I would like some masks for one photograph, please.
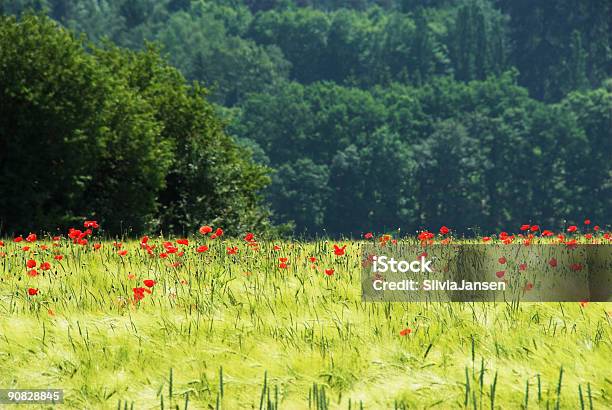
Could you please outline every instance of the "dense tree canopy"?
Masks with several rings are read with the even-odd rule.
[[[137,52],[126,51],[108,44],[100,48],[82,42],[50,20],[27,14],[19,22],[10,17],[1,17],[0,24],[0,191],[0,218],[3,230],[51,228],[87,218],[98,219],[112,233],[130,228],[139,232],[155,227],[178,231],[195,228],[203,222],[225,224],[236,232],[265,224],[266,213],[260,206],[259,192],[268,182],[264,168],[249,161],[249,155],[226,134],[214,108],[206,100],[206,91],[197,85],[189,86],[179,72],[165,63],[153,49]]]
[[[0,13],[18,15],[28,8],[41,10],[76,33],[84,32],[95,45],[84,44],[47,22],[35,29],[31,17],[18,26],[13,19],[3,33],[8,46],[0,51],[10,61],[2,65],[3,95],[20,100],[2,113],[0,135],[20,135],[0,142],[11,146],[0,153],[3,175],[0,204],[5,219],[22,228],[30,219],[17,204],[25,204],[38,220],[73,216],[94,211],[116,225],[143,229],[148,223],[179,230],[202,220],[218,218],[239,229],[264,222],[266,213],[258,204],[258,192],[265,193],[275,223],[293,223],[297,233],[358,234],[364,230],[415,229],[445,224],[467,234],[476,229],[488,231],[531,222],[554,225],[586,216],[603,222],[612,220],[612,3],[605,0],[257,0],[101,0],[90,2],[71,0],[0,0]],[[200,81],[210,92],[186,85],[182,77],[146,45],[150,41],[160,44],[163,56],[189,80]],[[41,175],[24,189],[12,183],[26,166]],[[50,145],[45,152],[45,164],[63,164],[46,172],[37,157],[26,154]],[[257,162],[269,166],[272,184],[267,189],[263,167],[249,162],[249,150]],[[36,34],[25,40],[16,34],[29,25]],[[120,213],[126,217],[121,223],[103,212]],[[217,115],[229,123],[228,138]],[[146,51],[129,53],[115,46]],[[139,177],[124,181],[139,168]]]

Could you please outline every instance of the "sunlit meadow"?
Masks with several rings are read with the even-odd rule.
[[[360,277],[360,248],[368,241],[395,241],[392,236],[368,236],[360,241],[318,241],[312,242],[260,240],[254,235],[229,240],[221,230],[205,227],[187,239],[154,237],[137,240],[102,240],[96,233],[97,224],[88,223],[85,230],[74,230],[60,238],[27,236],[0,241],[0,386],[7,388],[60,388],[65,390],[64,408],[323,409],[492,408],[612,408],[611,343],[612,303],[437,303],[362,303]],[[542,240],[539,230],[535,235],[501,235],[473,240],[499,243]],[[446,229],[439,232],[399,241],[456,241]],[[607,241],[599,232],[587,238],[569,235],[579,241]]]

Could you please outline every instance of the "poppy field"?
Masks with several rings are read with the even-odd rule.
[[[608,408],[612,406],[612,379],[609,365],[612,354],[612,303],[578,302],[556,303],[365,303],[360,296],[361,249],[372,241],[384,247],[396,243],[442,244],[462,241],[494,245],[548,243],[569,246],[581,243],[610,243],[610,234],[588,224],[553,232],[527,225],[514,234],[504,233],[467,240],[454,237],[449,227],[402,238],[396,235],[365,233],[360,240],[333,241],[270,240],[251,233],[239,238],[227,238],[222,228],[205,226],[190,236],[182,238],[147,237],[127,240],[104,238],[96,221],[86,221],[84,226],[59,236],[29,234],[0,240],[0,385],[4,388],[57,388],[65,391],[63,408],[317,409],[500,408]]]

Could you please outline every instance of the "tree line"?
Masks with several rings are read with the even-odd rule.
[[[410,231],[438,224],[452,225],[460,232],[500,229],[530,221],[555,225],[570,217],[611,220],[612,182],[611,92],[612,62],[612,5],[608,1],[448,0],[224,0],[202,1],[174,0],[102,0],[87,3],[70,0],[2,0],[0,12],[18,15],[28,8],[41,10],[75,33],[86,33],[92,47],[132,56],[155,55],[147,46],[150,41],[160,45],[163,58],[156,57],[160,66],[165,58],[179,70],[185,93],[194,94],[187,81],[199,81],[208,91],[197,85],[209,113],[206,125],[213,124],[225,147],[236,154],[249,178],[233,179],[241,205],[223,220],[242,229],[248,224],[263,224],[269,211],[274,224],[292,224],[296,233],[358,234],[362,230],[399,228]],[[183,159],[181,172],[171,165],[160,173],[163,188],[152,191],[149,212],[133,211],[143,217],[137,226],[153,225],[182,230],[201,219],[222,214],[221,209],[207,203],[208,214],[199,214],[202,204],[179,197],[202,198],[219,183],[206,169],[191,177],[192,185],[178,185],[170,195],[172,175],[193,171],[192,160]],[[180,157],[173,141],[159,156]],[[209,155],[216,155],[212,144],[201,149]],[[167,140],[174,141],[174,130],[165,132]],[[198,178],[205,178],[211,186],[197,184]]]

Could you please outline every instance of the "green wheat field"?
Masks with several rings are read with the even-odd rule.
[[[264,241],[253,244],[221,238],[206,243],[190,237],[188,244],[164,244],[163,238],[152,238],[146,245],[136,241],[80,246],[65,240],[43,240],[29,246],[8,239],[0,249],[0,388],[64,388],[64,403],[55,408],[96,409],[393,409],[424,408],[515,409],[526,408],[599,409],[612,408],[611,336],[612,303],[363,303],[360,291],[360,241],[336,243],[347,246],[342,255],[335,253],[334,242]]]

